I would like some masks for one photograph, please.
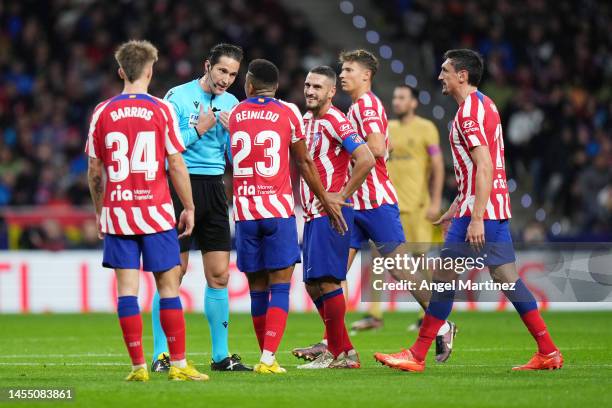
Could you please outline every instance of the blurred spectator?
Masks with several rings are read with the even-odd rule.
[[[103,241],[98,238],[98,229],[95,220],[88,220],[83,223],[80,229],[81,233],[81,238],[79,242],[71,246],[71,248],[76,249],[101,249]]]
[[[524,244],[535,244],[542,243],[546,241],[547,234],[545,225],[540,222],[533,221],[527,224],[523,230],[521,240],[520,242]]]
[[[13,205],[44,204],[55,199],[61,189],[74,205],[87,203],[82,175],[86,171],[87,163],[82,152],[90,114],[95,103],[121,91],[121,82],[117,76],[113,52],[119,43],[129,38],[147,38],[157,45],[161,51],[151,92],[161,97],[171,86],[202,74],[205,52],[218,42],[229,41],[243,46],[247,61],[257,57],[266,57],[278,65],[284,79],[278,92],[279,98],[298,95],[301,104],[302,76],[312,64],[333,63],[335,54],[319,45],[303,17],[285,9],[278,0],[182,1],[147,0],[136,2],[108,2],[88,0],[74,3],[57,0],[48,2],[43,9],[36,1],[15,1],[0,0],[0,123],[3,142],[0,146],[0,203]],[[11,181],[2,176],[12,172],[16,184],[26,189],[17,194],[12,189]],[[238,80],[230,91],[243,98],[242,80]]]
[[[576,200],[581,203],[580,226],[582,232],[592,231],[599,232],[604,228],[610,226],[610,220],[611,214],[609,210],[610,190],[612,187],[612,169],[605,153],[602,152],[596,156],[592,164],[581,171],[576,182],[575,188]]]
[[[391,28],[392,34],[399,40],[411,43],[421,54],[424,66],[431,67],[431,80],[435,82],[444,52],[450,48],[475,48],[485,57],[485,74],[481,87],[496,103],[504,124],[508,175],[515,178],[519,189],[534,196],[537,206],[543,206],[552,216],[549,220],[561,218],[572,234],[611,233],[609,205],[612,123],[612,7],[604,0],[577,2],[570,0],[491,1],[481,0],[394,0],[371,2],[381,8]]]
[[[23,249],[34,249],[56,251],[66,249],[68,246],[67,240],[64,232],[59,222],[55,220],[49,219],[43,222],[40,226],[28,228],[21,236],[19,246]]]
[[[246,61],[259,57],[270,59],[278,65],[282,77],[277,97],[290,99],[301,106],[304,73],[314,64],[333,64],[337,53],[318,42],[303,16],[284,8],[280,0],[192,0],[154,0],[111,2],[91,0],[72,2],[53,0],[45,2],[44,7],[35,0],[16,1],[0,0],[0,206],[20,206],[56,204],[90,205],[86,174],[87,160],[83,152],[90,116],[95,104],[120,92],[121,85],[113,55],[114,50],[120,42],[133,38],[145,38],[153,42],[161,51],[150,93],[162,97],[170,87],[202,75],[205,54],[216,42],[231,42],[244,47]],[[46,234],[56,232],[51,225],[26,231],[21,242],[27,248],[49,247]],[[230,90],[241,100],[244,96],[241,78]]]

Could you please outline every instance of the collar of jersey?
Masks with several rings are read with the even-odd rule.
[[[257,104],[266,104],[272,101],[276,101],[276,99],[271,97],[264,97],[260,96],[258,97],[252,97],[247,99],[247,102]]]
[[[205,98],[210,99],[213,97],[213,93],[206,92],[202,87],[199,82],[199,79],[194,79],[195,84],[199,90],[202,95],[204,95]],[[221,97],[223,94],[219,95],[214,96],[216,97]]]

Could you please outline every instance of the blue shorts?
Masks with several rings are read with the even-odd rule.
[[[303,239],[303,271],[304,269],[303,278],[305,282],[326,277],[330,277],[335,279],[341,281],[346,279],[348,259],[351,237],[351,232],[353,228],[354,212],[352,208],[345,207],[342,210],[344,218],[349,228],[345,235],[340,235],[331,225],[327,216],[317,218],[305,223]]]
[[[256,220],[240,221],[236,222],[235,230],[237,257],[237,265],[240,271],[247,273],[269,270],[283,269],[300,262],[300,251],[298,240],[296,221],[294,216],[287,218],[272,218]]]
[[[155,272],[164,272],[171,269],[177,265],[181,265],[180,258],[179,242],[176,230],[172,229],[167,231],[150,234],[138,235],[118,235],[106,234],[104,238],[103,263],[104,267],[116,269],[140,269],[142,256],[142,265],[144,271]]]
[[[351,248],[359,249],[366,244],[368,240],[372,240],[381,254],[386,255],[392,252],[397,246],[406,241],[400,218],[400,213],[397,204],[390,205],[384,204],[377,208],[366,210],[358,210],[354,211],[354,226],[351,238]]]
[[[480,253],[476,253],[465,240],[467,233],[467,229],[471,220],[472,219],[468,216],[458,218],[454,218],[448,230],[444,246],[441,252],[441,256],[454,258],[461,257],[467,257],[482,256],[484,264],[488,266],[497,266],[515,262],[516,259],[509,226],[509,220],[484,220],[485,238],[485,244],[483,249]]]

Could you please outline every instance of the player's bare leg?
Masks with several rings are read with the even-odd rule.
[[[352,332],[381,328],[383,326],[382,313],[377,317],[373,315],[369,312],[361,319],[352,323],[351,328]],[[350,269],[358,252],[357,248],[349,248],[349,256],[348,260],[347,271]],[[369,307],[373,306],[370,303]]]
[[[222,289],[227,287],[229,279],[229,264],[230,254],[226,251],[210,251],[202,254],[202,256],[206,281],[209,287]]]
[[[378,293],[371,293],[370,295],[371,301],[368,306],[368,312],[360,319],[351,324],[351,330],[352,334],[359,331],[363,331],[375,329],[379,329],[383,327],[383,321],[380,301],[380,297]],[[347,272],[351,267],[353,262],[357,254],[358,250],[354,248],[350,248],[349,253],[349,258],[347,268]],[[376,299],[377,295],[379,299]]]
[[[325,329],[321,341],[306,347],[292,349],[292,353],[295,357],[309,361],[313,361],[323,353],[327,351],[327,333]],[[324,313],[322,297],[322,293],[317,282],[306,282],[305,285],[306,290],[316,307],[319,314],[324,324]]]
[[[422,324],[422,320],[423,320],[425,314],[423,309],[422,308],[419,312],[417,319],[415,322],[408,326],[407,330],[410,331],[418,331]],[[427,269],[423,269],[422,272],[424,278],[429,282],[431,282],[433,278],[433,273],[431,270]]]
[[[510,263],[498,266],[490,266],[489,269],[492,279],[498,283],[514,283],[514,291],[503,291],[507,298],[511,301],[526,327],[533,337],[537,344],[538,350],[527,364],[519,366],[513,367],[513,370],[549,370],[562,368],[564,362],[563,357],[559,350],[554,343],[540,314],[535,299],[529,290],[520,278],[517,272],[515,263]]]
[[[184,251],[186,252],[181,252],[180,254],[181,266],[180,264],[181,274],[180,279],[182,280],[187,271],[189,262],[189,251]]]

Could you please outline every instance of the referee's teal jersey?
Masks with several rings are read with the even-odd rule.
[[[219,122],[199,138],[195,128],[199,118],[200,108],[204,110],[214,108],[217,119],[220,111],[230,111],[239,102],[235,96],[227,92],[220,95],[215,95],[205,92],[200,85],[199,80],[194,80],[170,89],[164,98],[173,105],[177,115],[182,138],[186,148],[183,155],[189,173],[200,175],[219,175],[225,172],[225,153],[231,158],[231,149],[228,131]]]

